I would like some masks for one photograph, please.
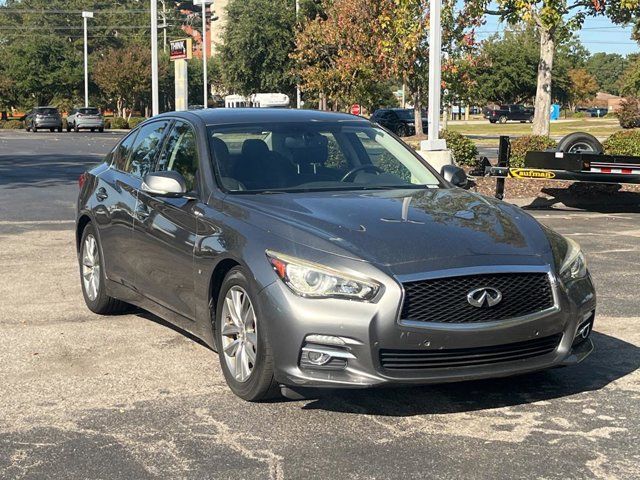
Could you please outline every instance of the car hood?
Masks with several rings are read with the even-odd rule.
[[[389,266],[436,260],[489,255],[509,257],[542,257],[550,254],[550,244],[541,226],[531,216],[514,206],[457,188],[369,191],[365,192],[293,193],[231,196],[226,202],[228,213],[288,240],[335,254]]]

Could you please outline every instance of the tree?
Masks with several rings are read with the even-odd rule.
[[[117,116],[125,117],[127,110],[129,119],[136,104],[150,91],[151,71],[150,51],[146,46],[138,45],[132,45],[125,49],[119,49],[111,48],[100,54],[93,66],[93,75],[96,83],[115,104]]]
[[[585,102],[592,99],[598,91],[599,86],[594,76],[589,73],[586,69],[581,68],[569,70],[569,77],[571,82],[569,96],[572,107],[576,107],[578,103]]]
[[[613,0],[606,2],[599,0],[498,0],[469,0],[471,11],[497,15],[512,26],[524,21],[534,26],[539,35],[540,49],[540,56],[537,71],[537,84],[533,133],[539,135],[548,135],[552,92],[552,74],[557,42],[581,27],[587,16],[606,16],[616,23],[627,23],[640,13],[640,0]]]
[[[294,95],[295,79],[291,74],[292,64],[290,53],[294,50],[295,10],[293,2],[286,0],[230,0],[227,8],[228,14],[226,26],[222,36],[223,40],[220,51],[222,59],[224,82],[229,90],[245,95],[262,92],[279,92]]]
[[[638,57],[626,68],[620,80],[620,91],[625,95],[631,97],[640,98],[640,57]]]
[[[590,74],[594,76],[602,91],[614,95],[619,95],[620,91],[619,86],[619,80],[628,64],[627,60],[620,54],[599,52],[592,55],[587,61],[585,67]]]

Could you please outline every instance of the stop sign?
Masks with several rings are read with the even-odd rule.
[[[358,104],[354,104],[351,106],[351,110],[350,110],[352,115],[360,115],[361,111],[361,106]]]

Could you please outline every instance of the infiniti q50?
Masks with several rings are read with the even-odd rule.
[[[378,124],[350,115],[298,110],[237,109],[208,109],[155,116],[128,133],[98,166],[81,176],[77,212],[77,245],[83,295],[90,310],[102,314],[121,312],[136,304],[202,339],[217,353],[225,379],[234,393],[251,402],[279,394],[293,395],[305,388],[342,388],[435,383],[514,375],[580,362],[594,348],[589,336],[595,315],[595,293],[582,251],[574,241],[555,233],[515,206],[465,190],[466,175],[451,164],[437,173],[419,155]]]

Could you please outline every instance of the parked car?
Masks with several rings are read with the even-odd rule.
[[[599,118],[606,116],[609,113],[608,108],[600,107],[594,107],[589,110],[590,117]]]
[[[62,118],[57,108],[55,107],[47,106],[45,107],[37,107],[32,109],[26,116],[24,121],[26,131],[36,132],[40,129],[48,129],[52,132],[57,131],[62,133]]]
[[[80,176],[76,231],[81,287],[88,309],[99,314],[119,313],[132,304],[150,311],[198,337],[218,352],[221,368],[231,390],[245,400],[260,400],[280,392],[293,398],[304,387],[353,388],[445,382],[507,376],[578,363],[594,348],[589,337],[595,314],[596,294],[578,243],[552,231],[512,205],[465,190],[466,176],[460,168],[448,164],[438,174],[420,155],[373,122],[350,115],[307,110],[249,109],[209,109],[158,115],[142,123],[120,141],[99,166]]]
[[[508,104],[506,105],[502,105],[496,109],[487,109],[485,112],[485,117],[492,123],[499,123],[503,124],[509,121],[519,121],[522,123],[528,122],[532,124],[534,116],[534,109],[517,104]]]
[[[69,133],[72,129],[76,132],[82,129],[90,129],[93,133],[96,129],[100,132],[104,132],[104,119],[98,108],[90,107],[82,107],[80,108],[74,108],[67,117],[67,124],[66,129]]]
[[[379,109],[375,111],[371,117],[371,120],[388,129],[400,137],[415,135],[415,117],[413,109],[389,108],[391,109]],[[428,129],[428,120],[426,115],[423,111],[422,121],[423,123],[423,133],[427,133]]]

